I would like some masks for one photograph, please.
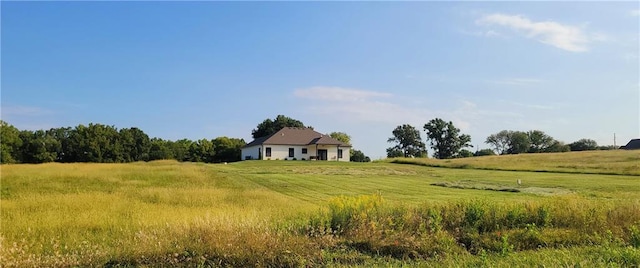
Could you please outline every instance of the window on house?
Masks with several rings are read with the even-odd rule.
[[[302,148],[302,154],[307,154],[307,148]]]
[[[339,159],[343,158],[343,150],[342,149],[338,149],[338,157]]]
[[[289,148],[289,157],[294,157],[294,148]]]
[[[267,157],[271,157],[271,147],[266,147],[265,150],[265,156]]]

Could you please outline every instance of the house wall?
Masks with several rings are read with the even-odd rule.
[[[343,153],[343,157],[339,159],[338,160],[338,146],[334,145],[318,145],[318,150],[326,149],[328,154],[328,161],[338,161],[349,162],[350,160],[350,147],[340,147],[339,149],[342,149]],[[314,152],[315,150],[315,144],[314,147]]]
[[[298,160],[310,160],[311,156],[317,156],[316,146],[316,145],[303,146],[297,145],[259,145],[248,147],[241,149],[242,155],[241,153],[242,160],[246,160],[249,155],[253,160],[260,159],[259,151],[262,147],[262,159],[265,160],[293,160],[295,157]],[[338,147],[334,145],[318,145],[317,149],[322,150],[327,150],[328,161],[341,161],[348,162],[350,158],[350,147],[340,147],[343,151],[343,158],[339,159],[337,158],[338,154]],[[289,148],[294,148],[294,155],[293,157],[289,157]],[[271,147],[271,156],[266,156],[266,148]],[[307,147],[307,153],[302,155],[302,149]]]
[[[259,152],[261,145],[256,145],[258,146],[254,146],[243,148],[241,150],[241,160],[247,160],[247,156],[254,160],[260,159],[259,154]]]
[[[263,159],[267,161],[270,157],[270,160],[285,160],[285,159],[289,160],[293,160],[294,157],[298,160],[302,160],[302,157],[309,161],[309,157],[316,154],[311,149],[306,146],[290,145],[264,145]],[[271,156],[266,156],[266,148],[271,147]],[[289,148],[294,148],[294,156],[292,157],[289,156]],[[308,150],[307,154],[302,154],[302,148],[307,148]]]

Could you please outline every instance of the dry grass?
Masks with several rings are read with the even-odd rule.
[[[538,173],[464,169],[447,169],[385,163],[335,163],[303,161],[253,161],[224,165],[212,165],[159,161],[147,163],[115,164],[76,164],[2,165],[0,187],[0,257],[4,267],[60,267],[117,265],[148,266],[256,266],[395,265],[446,264],[453,258],[465,259],[472,267],[479,259],[459,246],[459,233],[444,227],[446,216],[465,217],[455,213],[472,200],[480,200],[480,205],[493,204],[523,205],[522,217],[544,204],[559,209],[551,210],[554,227],[587,226],[602,236],[608,231],[625,243],[611,246],[617,250],[631,243],[628,225],[639,218],[640,185],[636,176]],[[381,193],[393,214],[374,214],[364,201],[358,219],[369,219],[367,228],[344,233],[371,237],[365,245],[348,236],[325,230],[310,235],[299,230],[331,209],[331,200],[338,196],[357,196]],[[521,178],[525,189],[566,189],[573,193],[556,197],[535,194],[438,187],[429,184],[438,182],[466,182],[470,185],[513,185],[516,178]],[[390,228],[389,222],[411,222],[419,230],[421,216],[428,215],[429,209],[442,209],[442,229],[448,232],[432,237],[429,232],[415,237],[397,224]],[[588,237],[574,237],[550,228],[542,232],[547,237],[581,246]],[[496,205],[494,214],[507,213],[510,208]],[[494,263],[502,263],[505,259],[489,258]],[[417,255],[409,253],[414,247],[419,247]],[[496,241],[486,240],[489,250]],[[390,232],[396,232],[389,236],[375,236]],[[376,249],[390,254],[376,254]]]

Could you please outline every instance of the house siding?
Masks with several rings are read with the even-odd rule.
[[[265,155],[263,159],[266,160],[293,160],[293,157],[300,161],[303,157],[308,160],[311,152],[308,150],[307,154],[302,155],[302,148],[308,148],[307,146],[291,145],[272,145],[264,144],[265,152],[267,147],[271,147],[271,157]],[[294,148],[294,156],[292,157],[289,156],[289,148]]]
[[[296,160],[310,160],[313,155],[313,157],[317,156],[316,146],[318,150],[327,150],[327,161],[338,161],[349,162],[350,156],[350,147],[340,147],[343,151],[343,157],[338,160],[338,146],[334,145],[274,145],[264,144],[242,148],[242,160],[247,160],[247,156],[255,160],[259,159],[268,160],[293,160],[294,157]],[[289,156],[289,148],[294,148],[294,156],[292,157]],[[266,156],[266,148],[271,148],[271,156]],[[303,155],[302,151],[303,147],[307,149],[307,153]],[[258,153],[262,146],[262,159]]]
[[[260,157],[259,153],[261,145],[255,145],[257,146],[246,147],[241,149],[241,160],[250,160],[248,159],[256,160],[260,159]]]
[[[322,150],[327,150],[327,155],[328,161],[338,161],[349,162],[350,160],[350,147],[343,146],[343,147],[338,148],[338,146],[334,145],[318,145],[317,149]],[[342,149],[343,153],[342,154],[342,158],[338,158],[338,149]],[[315,147],[314,145],[314,149],[315,151]]]

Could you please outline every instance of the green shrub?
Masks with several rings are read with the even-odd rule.
[[[630,245],[636,248],[640,248],[640,223],[639,223],[629,227],[629,233],[630,231],[629,238]]]

